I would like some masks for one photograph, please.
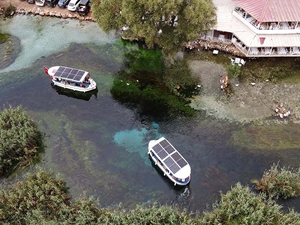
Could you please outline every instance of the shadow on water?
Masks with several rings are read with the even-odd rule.
[[[92,98],[93,96],[96,100],[97,98],[98,89],[90,91],[91,92],[82,93],[84,92],[77,92],[70,90],[66,89],[56,86],[52,83],[51,84],[52,88],[60,95],[65,95],[65,96],[78,99],[88,101]]]
[[[26,69],[4,72],[0,70],[1,84],[0,105],[21,105],[25,107],[43,132],[47,134],[45,152],[39,166],[61,174],[70,188],[71,195],[75,198],[82,195],[93,196],[99,199],[101,206],[112,206],[122,202],[124,206],[130,207],[137,204],[157,201],[161,203],[175,204],[193,211],[197,210],[201,211],[220,198],[219,191],[225,192],[237,182],[251,185],[251,180],[260,178],[262,174],[272,163],[277,162],[284,157],[284,165],[288,165],[291,161],[295,162],[296,150],[270,151],[253,151],[249,149],[235,146],[230,143],[233,134],[243,129],[244,125],[231,123],[225,120],[219,120],[207,116],[202,112],[198,112],[192,117],[177,115],[171,120],[162,120],[155,123],[148,115],[144,115],[138,108],[129,107],[115,100],[110,92],[118,72],[124,69],[124,58],[123,48],[117,40],[116,43],[103,44],[87,43],[89,44],[76,43],[46,57],[39,58]],[[147,156],[147,143],[164,135],[178,150],[190,164],[192,169],[191,182],[187,187],[175,187],[157,168],[152,166]],[[52,88],[49,77],[44,74],[43,66],[65,65],[88,70],[98,85],[98,92],[86,98],[75,96],[60,92]],[[299,199],[287,203],[299,210]],[[154,105],[149,106],[154,110],[161,110]],[[134,68],[141,68],[139,62]],[[142,60],[141,64],[145,66],[146,61]],[[143,79],[147,80],[146,73]],[[137,49],[136,45],[131,48]],[[1,184],[6,181],[0,180]]]

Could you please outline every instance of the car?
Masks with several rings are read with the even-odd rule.
[[[33,4],[35,3],[35,0],[27,0],[28,3]]]
[[[58,5],[59,8],[66,8],[70,1],[71,0],[59,0]]]
[[[51,7],[55,7],[57,5],[58,1],[59,0],[45,0],[45,5]]]
[[[45,4],[45,0],[35,0],[35,4],[38,6],[44,6]]]
[[[71,0],[68,5],[67,8],[69,11],[76,11],[78,7],[81,0]]]
[[[77,10],[77,13],[83,16],[88,14],[90,10],[90,0],[81,0]]]

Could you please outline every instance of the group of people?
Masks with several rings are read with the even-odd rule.
[[[80,83],[72,82],[65,80],[64,80],[60,78],[58,78],[54,79],[58,82],[61,82],[62,84],[69,85],[84,87],[85,89],[86,85],[82,82]],[[89,78],[87,81],[85,80],[86,83],[90,83]]]

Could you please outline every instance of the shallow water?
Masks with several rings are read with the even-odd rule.
[[[18,58],[8,67],[0,71],[0,104],[4,106],[10,105],[23,105],[46,134],[46,149],[39,166],[60,174],[68,184],[73,198],[81,196],[93,196],[98,199],[101,206],[111,206],[121,203],[128,207],[137,204],[145,204],[156,201],[163,203],[175,204],[193,211],[202,210],[219,198],[219,191],[225,192],[237,182],[251,186],[251,179],[259,179],[262,174],[272,163],[280,161],[282,165],[298,166],[299,149],[276,151],[247,149],[243,146],[237,147],[232,141],[232,135],[245,128],[244,125],[216,119],[200,114],[194,118],[180,118],[169,121],[158,122],[150,120],[133,109],[125,107],[111,97],[110,90],[115,74],[123,68],[124,55],[120,46],[120,40],[112,35],[106,35],[93,23],[80,23],[75,20],[65,20],[27,16],[18,16],[1,23],[1,30],[9,32],[20,39],[22,50]],[[192,166],[192,181],[186,188],[174,187],[153,165],[147,155],[147,145],[150,140],[165,136],[181,153]],[[99,92],[84,99],[80,96],[72,96],[59,92],[52,88],[50,80],[43,72],[42,65],[52,66],[57,65],[65,65],[87,70],[91,73],[98,85]],[[288,206],[300,209],[298,200],[283,202]]]

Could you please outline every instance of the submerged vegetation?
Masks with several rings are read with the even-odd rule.
[[[256,189],[265,192],[270,196],[276,198],[281,198],[288,199],[286,198],[296,197],[300,195],[300,169],[296,170],[292,168],[286,167],[279,168],[278,162],[277,164],[272,164],[271,168],[264,172],[264,173],[258,184],[256,185]]]
[[[231,143],[236,146],[237,146],[251,150],[279,150],[294,149],[298,148],[300,144],[299,135],[299,125],[290,123],[287,125],[281,125],[257,126],[254,124],[249,125],[244,127],[240,130],[234,132],[232,136]],[[291,132],[284,132],[288,129]]]
[[[36,123],[28,116],[24,109],[20,106],[14,108],[10,106],[9,108],[3,110],[0,114],[0,174],[4,174],[9,172],[17,167],[25,167],[31,164],[37,156],[39,151],[42,146],[42,134],[38,130]]]
[[[160,224],[164,225],[183,224],[189,225],[198,224],[202,225],[235,224],[298,224],[300,220],[299,214],[292,211],[285,213],[275,201],[263,194],[256,194],[250,191],[249,187],[244,187],[239,183],[225,194],[221,194],[221,200],[213,205],[213,210],[210,212],[205,212],[203,216],[196,215],[172,206],[163,206],[155,203],[147,206],[142,206],[138,205],[131,210],[127,210],[121,207],[113,208],[99,208],[93,199],[79,199],[73,202],[68,194],[68,189],[65,183],[58,177],[53,177],[50,173],[40,169],[36,174],[29,175],[24,181],[19,182],[5,190],[0,190],[0,220],[1,224],[102,224],[136,225],[145,224]]]
[[[199,81],[191,76],[191,72],[186,62],[178,60],[171,64],[164,63],[162,54],[160,50],[151,50],[145,49],[137,45],[129,44],[124,40],[124,50],[126,59],[125,64],[125,68],[120,72],[115,80],[111,89],[111,92],[114,98],[125,104],[134,106],[141,110],[145,114],[147,114],[157,118],[167,117],[171,118],[179,114],[187,116],[191,116],[194,115],[194,110],[188,105],[189,101],[187,98],[199,93],[199,89],[196,88]]]
[[[1,44],[5,42],[9,39],[9,34],[1,33],[0,34],[0,44]]]

